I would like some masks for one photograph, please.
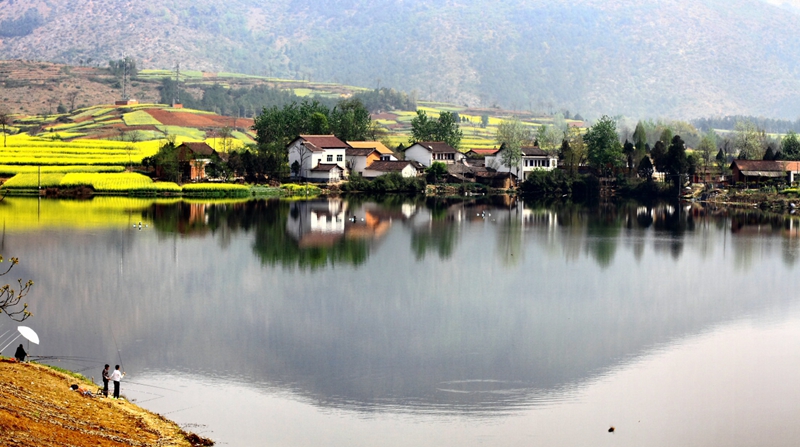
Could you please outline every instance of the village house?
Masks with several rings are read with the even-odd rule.
[[[397,159],[392,151],[382,143],[377,141],[349,141],[347,142],[352,148],[363,149],[373,149],[377,151],[380,156],[380,160],[385,161],[396,161]]]
[[[732,183],[755,184],[778,180],[790,183],[794,183],[800,171],[800,162],[796,161],[749,160],[734,160],[730,167],[732,174]]]
[[[548,154],[537,146],[521,147],[521,159],[518,167],[509,167],[503,163],[503,153],[506,149],[502,148],[493,154],[485,157],[485,166],[498,171],[515,172],[519,171],[521,180],[526,178],[528,173],[537,170],[551,171],[557,168],[558,164],[558,160],[557,156]]]
[[[177,147],[177,156],[179,168],[181,175],[182,181],[199,181],[207,178],[205,169],[208,164],[212,162],[216,154],[215,150],[205,142],[185,142]]]
[[[363,176],[364,174],[364,170],[373,163],[381,160],[381,155],[375,148],[358,148],[352,147],[346,149],[345,155],[348,174],[357,173]]]
[[[362,174],[366,178],[374,178],[386,174],[394,172],[400,173],[402,177],[409,178],[418,176],[424,169],[422,165],[413,161],[405,160],[403,161],[375,161],[366,168]]]
[[[464,154],[453,148],[448,144],[444,142],[417,142],[405,150],[405,159],[415,161],[426,167],[430,167],[433,162],[441,162],[447,164],[452,164],[460,161],[464,158]]]
[[[335,183],[345,178],[347,170],[346,161],[346,152],[351,146],[332,135],[300,135],[287,146],[289,165],[292,177],[304,179],[313,182]]]

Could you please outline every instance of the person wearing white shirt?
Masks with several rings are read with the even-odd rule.
[[[114,386],[113,399],[119,399],[120,389],[120,381],[122,377],[126,374],[120,371],[120,366],[115,364],[115,370],[111,373],[110,378],[114,382]]]

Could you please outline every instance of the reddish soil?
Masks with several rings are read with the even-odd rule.
[[[385,113],[375,114],[372,115],[372,119],[377,120],[396,120],[398,117],[398,115],[392,113],[384,112]]]
[[[249,128],[253,126],[253,119],[245,118],[236,118],[210,114],[197,114],[189,112],[170,111],[163,109],[146,109],[145,111],[164,125],[201,128],[212,127],[226,127],[224,126],[243,128]]]

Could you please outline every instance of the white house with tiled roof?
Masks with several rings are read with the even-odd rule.
[[[519,179],[525,179],[528,173],[537,170],[544,170],[549,171],[557,168],[558,160],[557,156],[548,154],[537,146],[521,147],[521,158],[519,167],[510,167],[504,164],[502,160],[503,152],[506,148],[502,148],[493,154],[485,157],[485,166],[498,171],[513,172],[516,174],[519,170]]]
[[[444,142],[417,142],[405,150],[405,159],[416,161],[426,167],[430,167],[434,161],[448,164],[459,162],[465,157],[464,154],[453,148],[448,144]]]
[[[289,164],[292,176],[316,182],[337,182],[346,176],[346,152],[351,146],[332,135],[300,135],[287,146]]]

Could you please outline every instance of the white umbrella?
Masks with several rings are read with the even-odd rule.
[[[39,341],[38,335],[31,328],[24,326],[18,326],[18,330],[22,336],[31,342],[38,345]]]

